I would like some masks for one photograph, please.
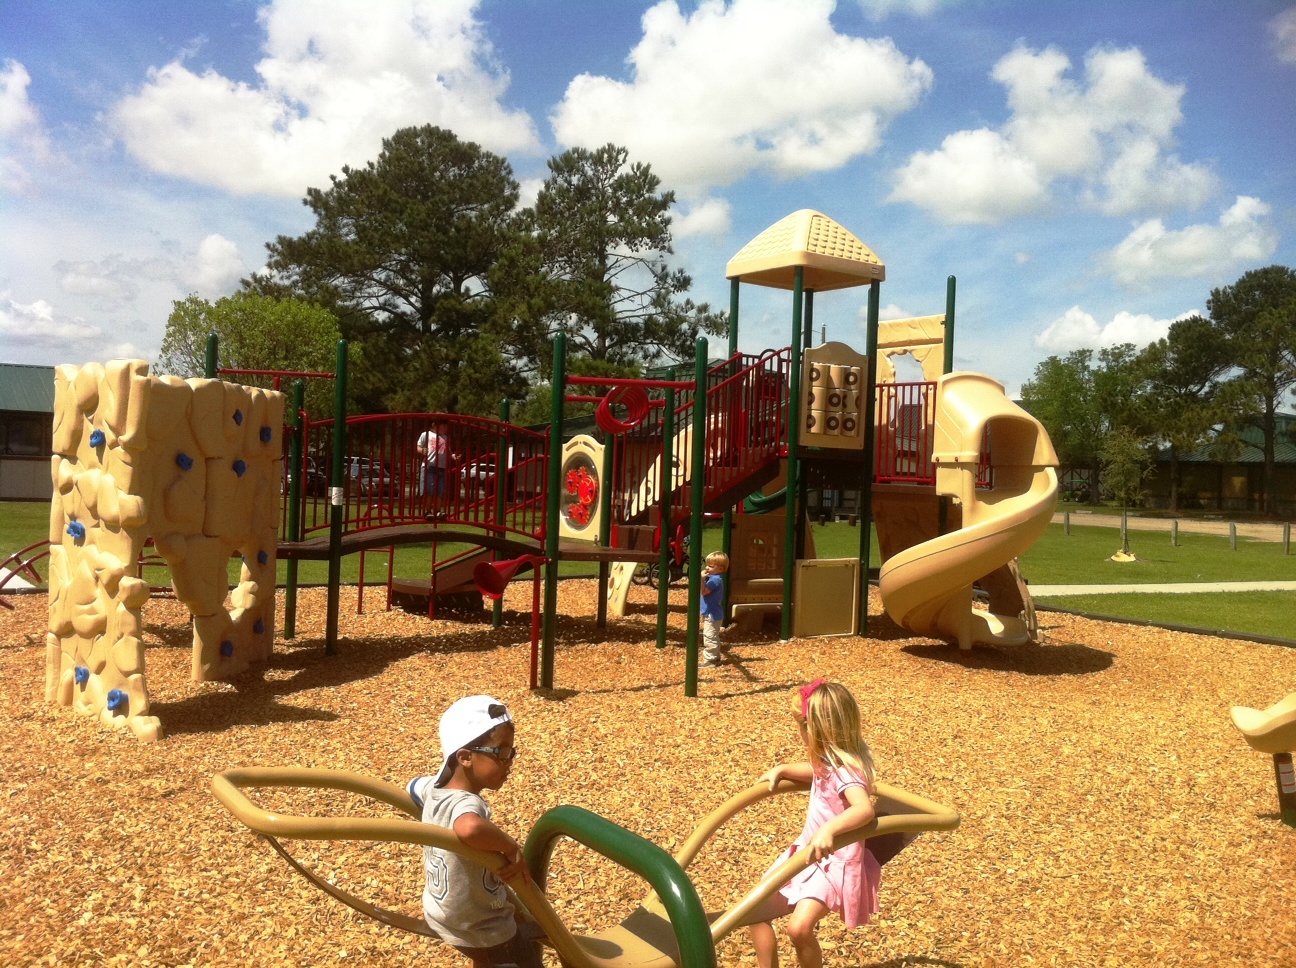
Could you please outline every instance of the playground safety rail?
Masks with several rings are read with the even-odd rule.
[[[343,515],[343,529],[349,533],[420,522],[452,523],[498,535],[512,534],[534,540],[543,535],[548,449],[546,435],[495,420],[470,415],[407,414],[348,417],[343,502],[336,507]],[[297,470],[303,481],[301,536],[328,530],[336,510],[318,476],[332,461],[333,420],[310,422],[302,429],[305,442],[301,466]],[[445,419],[448,450],[445,475],[439,482],[425,477],[425,461],[416,448],[419,437],[441,419]],[[506,498],[502,517],[496,506],[496,490],[502,487]],[[501,454],[505,458],[503,470],[498,465]]]

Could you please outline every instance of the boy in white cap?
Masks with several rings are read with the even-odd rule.
[[[542,968],[538,946],[519,930],[520,912],[515,908],[502,881],[528,876],[518,843],[490,820],[491,811],[480,791],[499,789],[507,779],[516,753],[513,719],[504,704],[489,696],[477,695],[458,700],[442,715],[439,733],[444,762],[436,776],[417,777],[406,786],[413,800],[422,807],[422,821],[451,829],[466,846],[502,854],[507,862],[497,875],[455,853],[432,847],[424,847],[426,883],[423,897],[424,919],[440,937],[470,958],[476,968]]]

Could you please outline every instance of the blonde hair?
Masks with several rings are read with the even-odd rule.
[[[853,769],[864,777],[871,789],[875,779],[875,764],[871,750],[862,736],[860,714],[856,700],[845,686],[834,682],[823,682],[804,700],[801,689],[794,690],[793,697],[797,717],[804,720],[810,760],[816,770],[823,766],[833,768],[845,766]]]
[[[706,556],[705,562],[708,566],[719,565],[721,571],[727,572],[730,563],[728,555],[721,551],[714,551]]]

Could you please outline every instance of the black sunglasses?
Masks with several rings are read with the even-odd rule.
[[[517,757],[518,751],[515,746],[489,747],[490,746],[470,746],[463,749],[474,752],[486,753],[493,756],[502,762],[510,762]]]

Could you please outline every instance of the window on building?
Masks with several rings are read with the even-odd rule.
[[[52,452],[52,416],[39,414],[10,412],[0,413],[0,456],[27,456],[46,457]]]

